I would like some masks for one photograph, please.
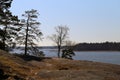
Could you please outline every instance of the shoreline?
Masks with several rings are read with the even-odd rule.
[[[105,63],[92,61],[80,60],[71,60],[60,58],[53,58],[49,57],[43,58],[31,56],[22,56],[10,54],[4,51],[0,50],[0,65],[1,63],[0,69],[2,72],[0,76],[4,78],[7,74],[7,79],[5,80],[19,80],[17,79],[24,80],[120,80],[120,65],[112,64]],[[3,73],[5,74],[2,74]]]
[[[114,50],[107,50],[109,51],[105,50],[91,50],[93,51],[85,50],[73,50],[76,52],[120,52],[120,51]]]

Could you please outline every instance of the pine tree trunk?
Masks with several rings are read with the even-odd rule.
[[[29,17],[28,15],[27,24],[26,34],[25,43],[25,55],[27,55],[27,50],[28,46],[27,43],[28,39],[28,35],[29,23]]]
[[[6,42],[5,44],[6,39],[7,29],[8,25],[7,27],[7,22],[6,20],[5,27],[3,38],[3,50],[7,50],[6,47]]]
[[[27,44],[28,32],[28,28],[27,26],[26,34],[25,45],[25,55],[27,55]]]

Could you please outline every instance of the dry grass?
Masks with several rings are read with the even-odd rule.
[[[13,77],[16,76],[16,75],[21,77],[24,78],[28,76],[32,76],[30,75],[34,74],[30,71],[35,67],[33,67],[25,61],[21,59],[20,58],[7,53],[3,51],[0,51],[0,56],[1,54],[0,59],[0,69],[3,69],[4,70],[4,74],[6,74]]]
[[[0,69],[2,69],[3,70],[5,74],[9,75],[9,78],[6,80],[18,80],[20,78],[21,78],[20,80],[120,80],[120,65],[107,64],[103,63],[94,62],[88,61],[80,61],[74,60],[60,59],[56,58],[48,59],[43,59],[40,61],[32,59],[33,60],[27,61],[24,60],[20,57],[14,56],[7,53],[3,51],[0,51]]]

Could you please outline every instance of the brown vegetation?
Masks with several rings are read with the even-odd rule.
[[[25,57],[12,55],[0,50],[0,79],[7,80],[120,80],[120,65],[107,64],[103,63],[94,62],[88,61],[83,61],[71,60],[55,58],[47,58],[37,59],[34,57],[30,56]],[[24,59],[27,58],[30,60]],[[29,58],[30,57],[30,59]]]

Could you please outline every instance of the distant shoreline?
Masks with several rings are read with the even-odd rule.
[[[93,51],[85,50],[73,50],[76,52],[120,52],[120,51],[114,50],[91,50]]]
[[[80,43],[74,46],[74,50],[77,51],[120,51],[120,42],[105,42],[103,43]]]

